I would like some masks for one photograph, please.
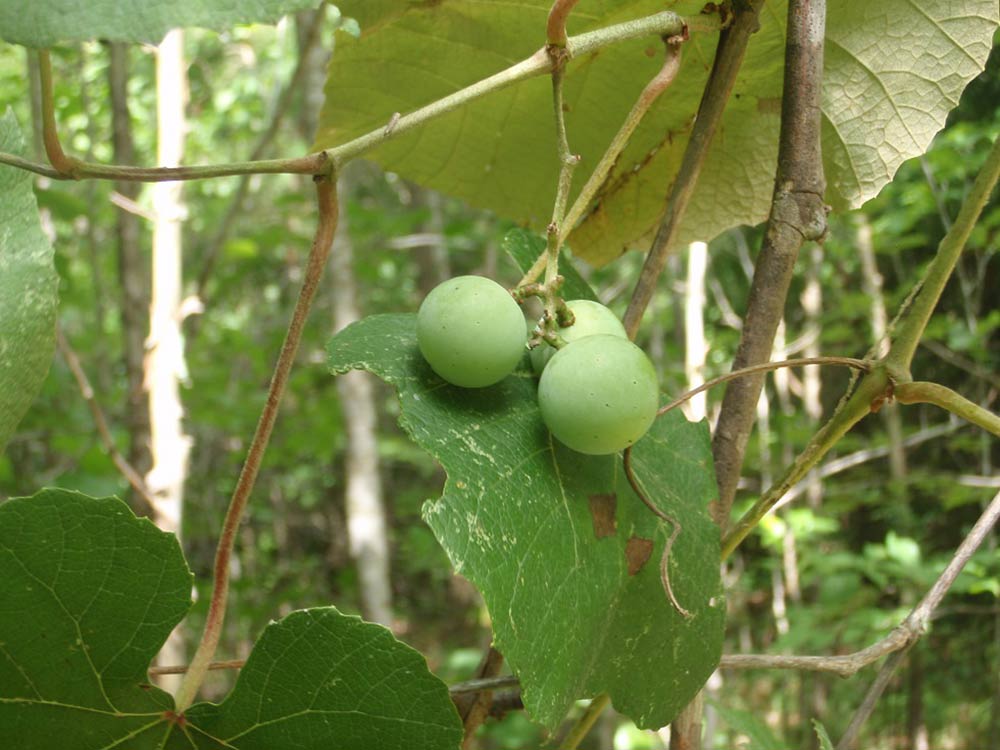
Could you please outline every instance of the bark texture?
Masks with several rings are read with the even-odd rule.
[[[362,612],[367,620],[390,626],[392,622],[390,562],[386,515],[379,469],[377,438],[377,413],[372,375],[361,371],[353,371],[337,377],[336,381],[347,434],[346,479],[345,502],[350,552],[358,571]],[[334,301],[334,327],[338,331],[361,318],[353,269],[353,245],[349,234],[348,223],[342,210],[329,261],[330,276]],[[349,180],[340,187],[345,197],[350,193]]]
[[[139,217],[129,211],[119,210],[115,224],[122,338],[126,383],[126,396],[124,421],[129,437],[126,460],[142,475],[151,468],[149,404],[144,384],[144,361],[146,336],[149,328],[150,272],[146,254],[141,245],[141,227]],[[129,46],[123,43],[113,42],[108,45],[109,56],[108,79],[111,102],[112,140],[115,164],[135,165],[135,151],[127,92],[129,73]],[[132,202],[138,200],[141,184],[129,181],[116,181],[113,189]],[[133,508],[141,507],[133,497]]]
[[[770,216],[762,249],[756,265],[739,347],[732,369],[737,369],[768,361],[771,354],[775,333],[783,314],[788,290],[800,247],[805,241],[822,239],[826,230],[826,208],[823,202],[825,187],[820,144],[821,91],[825,26],[825,2],[821,0],[800,0],[789,5],[781,126],[777,172]],[[725,528],[733,502],[745,450],[754,419],[754,410],[764,382],[764,375],[741,378],[730,383],[726,390],[712,445],[720,496],[716,520]]]
[[[740,69],[750,37],[759,27],[758,17],[763,5],[762,0],[738,0],[735,4],[733,21],[721,33],[711,73],[699,105],[692,131],[677,174],[670,190],[665,213],[644,264],[624,318],[623,323],[630,338],[634,339],[643,315],[653,295],[669,254],[675,243],[676,235],[693,193],[702,167]]]

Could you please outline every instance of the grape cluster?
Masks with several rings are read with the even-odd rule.
[[[566,302],[575,319],[572,325],[558,329],[559,338],[566,344],[557,350],[545,342],[531,350],[530,358],[536,374],[540,374],[538,401],[543,420],[553,436],[572,450],[591,455],[613,454],[637,442],[652,425],[660,401],[656,373],[646,354],[628,339],[620,321],[603,305],[582,299]],[[459,276],[436,286],[423,301],[417,314],[417,340],[421,353],[435,372],[449,383],[471,389],[495,384],[514,371],[523,354],[526,342],[525,323],[521,309],[507,290],[490,279],[477,276]]]

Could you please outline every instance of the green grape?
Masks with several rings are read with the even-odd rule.
[[[538,388],[538,400],[543,420],[553,435],[571,449],[587,454],[602,455],[615,453],[633,444],[643,436],[654,421],[659,402],[658,382],[653,365],[641,349],[625,338],[603,334],[582,338],[559,350],[544,369]]]
[[[525,348],[525,320],[520,308],[506,289],[488,278],[477,276],[460,276],[441,283],[430,292],[421,304],[417,316],[417,338],[420,351],[435,372],[450,383],[469,388],[485,387],[497,383],[513,371],[523,355]]]
[[[588,300],[570,300],[565,303],[574,315],[575,321],[571,327],[559,328],[558,334],[568,344],[587,336],[604,334],[627,338],[623,325],[610,309],[599,303]],[[555,348],[544,342],[531,350],[530,358],[535,374],[541,374],[546,365],[556,352]]]

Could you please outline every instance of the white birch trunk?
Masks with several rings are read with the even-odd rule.
[[[362,612],[367,620],[391,626],[392,622],[390,564],[386,517],[378,461],[375,395],[371,375],[360,371],[353,371],[339,376],[336,381],[347,434],[346,490],[345,497],[350,552],[358,570]],[[346,219],[346,212],[342,209],[329,264],[334,302],[334,328],[339,330],[361,318],[356,298],[356,283],[353,271],[353,248]],[[340,185],[342,206],[346,204],[348,191],[343,180]]]
[[[179,381],[185,374],[184,356],[180,325],[181,281],[181,225],[183,217],[180,183],[155,183],[152,189],[153,210],[155,215],[152,255],[152,293],[150,307],[150,331],[145,362],[145,379],[149,400],[152,467],[146,477],[146,484],[156,503],[156,523],[165,530],[179,535],[184,484],[191,439],[183,433]],[[185,122],[186,77],[182,31],[174,30],[167,34],[158,49],[156,70],[157,92],[158,163],[163,166],[179,166],[183,153]],[[179,631],[175,630],[162,649],[159,658],[160,663],[184,664],[184,646]],[[176,689],[179,675],[160,683],[168,690]]]
[[[704,327],[704,311],[706,295],[705,279],[708,261],[708,245],[703,242],[692,242],[689,246],[684,313],[685,347],[685,371],[689,389],[696,388],[704,383],[704,370],[707,351]],[[701,393],[689,400],[685,407],[688,418],[697,421],[705,418],[707,411],[707,393]]]

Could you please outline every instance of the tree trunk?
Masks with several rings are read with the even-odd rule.
[[[183,491],[191,439],[183,433],[179,382],[184,373],[184,357],[180,325],[181,281],[181,223],[183,215],[181,200],[181,183],[164,182],[153,185],[154,231],[153,235],[152,294],[150,309],[150,332],[145,363],[145,381],[149,394],[152,466],[146,477],[146,484],[156,504],[157,524],[166,531],[180,534]],[[183,152],[185,117],[186,71],[184,63],[182,31],[174,30],[167,34],[158,49],[156,70],[157,94],[158,161],[161,166],[179,166]],[[162,662],[183,663],[184,647],[179,631],[175,630],[159,654]]]
[[[859,213],[856,220],[856,242],[862,269],[862,287],[871,304],[870,312],[874,349],[876,357],[884,357],[888,352],[889,347],[888,330],[888,316],[882,290],[882,278],[876,263],[871,225],[865,215]],[[903,480],[907,474],[907,467],[905,449],[903,443],[903,433],[899,408],[895,402],[887,402],[879,412],[888,432],[890,476],[894,480]]]
[[[671,725],[669,750],[700,750],[702,734],[703,692],[699,694],[684,708]]]
[[[909,669],[907,709],[907,750],[929,750],[929,739],[924,717],[923,691],[924,687],[924,673],[920,643],[909,652]]]
[[[350,552],[358,570],[362,611],[366,619],[388,626],[392,624],[390,565],[386,517],[381,483],[379,475],[375,394],[371,375],[360,371],[354,371],[338,376],[336,381],[347,434],[346,488],[345,497]],[[356,299],[356,283],[353,271],[353,248],[345,212],[342,208],[329,264],[334,304],[334,329],[339,330],[362,318]],[[346,206],[350,182],[341,177],[341,204]]]
[[[422,296],[424,296],[439,284],[451,277],[450,262],[444,240],[444,223],[442,197],[436,192],[413,185],[416,203],[427,206],[429,216],[424,228],[429,241],[413,248],[413,257],[417,266],[418,277],[417,284]]]
[[[305,55],[301,63],[303,67],[299,89],[302,93],[303,100],[296,123],[302,137],[307,143],[311,143],[315,136],[319,116],[324,100],[323,84],[325,79],[325,68],[329,58],[329,51],[323,43],[308,45],[308,39],[315,25],[322,22],[322,16],[325,16],[327,7],[325,3],[316,9],[299,11],[295,14],[296,34],[300,56]]]
[[[685,334],[685,370],[688,388],[693,390],[704,383],[704,370],[707,348],[704,329],[705,281],[708,259],[708,245],[703,242],[692,242],[689,246],[685,301],[684,308]],[[686,413],[690,420],[701,421],[707,414],[707,393],[701,393],[689,400],[686,406]]]
[[[810,249],[806,274],[806,282],[800,301],[805,317],[805,328],[803,334],[807,340],[802,355],[808,359],[821,356],[820,342],[822,323],[822,291],[820,276],[823,258],[823,245],[815,244]],[[817,365],[803,367],[803,401],[808,423],[812,429],[819,425],[823,412],[821,386],[821,368]],[[816,509],[822,504],[822,483],[815,468],[808,476],[807,498],[811,508]]]
[[[126,388],[124,423],[129,437],[127,460],[140,474],[145,474],[151,467],[150,442],[150,406],[144,384],[143,364],[150,303],[150,277],[145,255],[141,247],[139,218],[135,214],[119,209],[115,226],[120,294],[120,309]],[[108,81],[111,101],[113,159],[117,164],[130,165],[135,163],[135,152],[127,94],[129,71],[129,45],[115,42],[109,45]],[[130,200],[136,200],[140,190],[139,182],[118,181],[113,184],[116,191]],[[134,508],[138,506],[132,493]]]

